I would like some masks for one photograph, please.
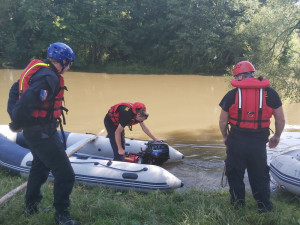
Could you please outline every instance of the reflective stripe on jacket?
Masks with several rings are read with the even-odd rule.
[[[64,107],[62,107],[62,102],[64,99],[64,89],[65,89],[63,76],[59,75],[58,75],[60,86],[60,90],[54,99],[50,99],[50,100],[45,99],[43,104],[40,109],[35,109],[32,114],[31,116],[35,118],[46,118],[49,114],[49,119],[55,118],[59,118],[62,114],[62,109],[63,111]],[[25,91],[29,88],[32,76],[40,69],[43,68],[47,68],[51,69],[49,64],[47,64],[40,60],[36,59],[35,59],[30,62],[21,75],[19,82],[19,99]]]

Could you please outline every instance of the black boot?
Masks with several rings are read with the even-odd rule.
[[[235,208],[233,209],[240,209],[244,207],[245,205],[245,200],[241,199],[235,201],[233,201],[235,202],[231,201],[231,205]]]
[[[261,202],[258,202],[258,212],[261,213],[266,213],[272,211],[273,207],[273,205],[271,201],[269,201],[265,204]]]
[[[234,206],[235,209],[239,209],[244,207],[245,205],[245,200],[244,198],[238,199],[235,195],[231,195],[230,202],[232,206]]]
[[[61,212],[56,212],[55,215],[55,220],[57,224],[62,225],[80,225],[81,223],[77,221],[71,219],[70,215],[68,211],[65,211]]]
[[[31,215],[38,212],[38,209],[37,204],[33,204],[35,205],[26,206],[23,212],[25,215]]]

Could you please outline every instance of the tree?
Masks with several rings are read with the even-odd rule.
[[[240,30],[240,34],[244,39],[245,46],[248,50],[244,52],[243,57],[253,62],[256,66],[261,75],[270,79],[273,86],[280,90],[282,96],[288,97],[296,99],[299,91],[300,67],[299,68],[300,52],[300,40],[297,31],[299,31],[300,17],[300,7],[294,4],[295,1],[277,0],[268,0],[255,15],[249,24],[244,24],[243,29]]]
[[[28,0],[24,1],[20,0],[14,1],[7,1],[5,5],[2,3],[1,8],[3,13],[1,17],[1,51],[0,56],[3,63],[11,65],[18,68],[23,68],[28,63],[31,58],[38,57],[44,57],[48,46],[52,39],[57,39],[55,29],[52,22],[54,17],[52,6],[50,1],[36,0]],[[42,13],[39,9],[39,8],[44,9]]]

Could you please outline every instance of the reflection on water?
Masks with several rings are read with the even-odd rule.
[[[70,110],[67,116],[66,131],[85,133],[97,133],[104,128],[103,119],[110,106],[120,102],[131,102],[140,101],[145,103],[150,114],[149,119],[145,122],[155,136],[163,138],[170,144],[185,155],[183,162],[178,163],[164,164],[165,168],[180,178],[185,184],[184,188],[215,189],[219,188],[226,155],[226,149],[222,142],[218,124],[220,109],[218,105],[221,99],[228,90],[228,84],[223,77],[182,75],[113,75],[90,73],[70,73],[64,75],[66,84],[69,90],[66,94],[66,107]],[[275,150],[268,150],[268,157],[269,161],[277,155],[289,150],[300,148],[300,119],[298,115],[300,104],[289,104],[285,103],[284,108],[287,123],[286,130],[295,132],[284,132],[281,142]],[[13,82],[17,80],[21,74],[21,70],[0,70],[0,124],[6,124],[10,122],[6,109],[9,89]],[[139,126],[134,126],[132,133],[126,128],[126,136],[131,138],[148,139],[143,133]],[[274,121],[271,127],[274,131]]]

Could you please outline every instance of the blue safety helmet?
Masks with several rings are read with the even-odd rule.
[[[73,50],[67,45],[63,43],[59,42],[57,42],[50,44],[50,45],[47,52],[47,56],[48,58],[52,58],[58,61],[59,61],[63,68],[64,68],[73,61],[75,61],[75,54]],[[64,58],[66,61],[66,63],[63,63]]]

